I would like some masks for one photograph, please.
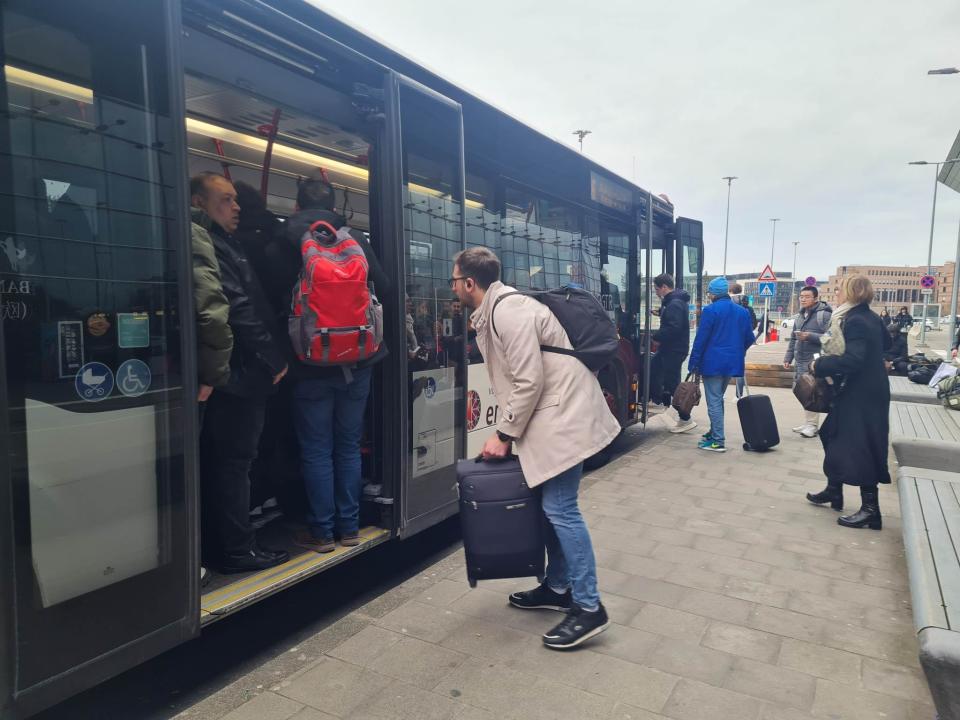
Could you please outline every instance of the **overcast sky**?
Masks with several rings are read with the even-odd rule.
[[[680,214],[704,221],[707,272],[721,271],[727,190],[722,176],[733,175],[728,273],[759,271],[770,258],[771,217],[778,217],[775,270],[791,270],[794,241],[799,241],[798,275],[824,278],[840,264],[879,263],[919,265],[926,263],[934,168],[906,166],[909,160],[944,160],[960,128],[960,76],[926,76],[928,68],[960,66],[960,4],[957,0],[807,0],[803,2],[760,0],[681,0],[507,1],[461,2],[457,0],[313,0],[320,5],[548,135],[575,146],[574,129],[589,128],[584,151],[601,164],[656,193],[667,193]],[[940,185],[933,264],[954,258],[960,219],[960,194]]]

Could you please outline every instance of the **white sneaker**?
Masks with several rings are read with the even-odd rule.
[[[699,425],[691,419],[683,420],[678,419],[676,426],[670,429],[669,432],[676,434],[683,433],[695,428]]]
[[[818,428],[812,424],[808,424],[803,427],[799,432],[802,436],[807,438],[811,438],[815,437],[818,433]]]
[[[807,423],[801,425],[793,427],[792,431],[796,433],[801,433],[804,429],[808,427]]]

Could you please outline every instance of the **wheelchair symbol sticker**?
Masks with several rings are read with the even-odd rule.
[[[130,359],[121,364],[117,372],[117,384],[121,393],[128,397],[138,397],[146,393],[152,383],[152,375],[148,366],[139,359]]]
[[[99,362],[90,362],[80,367],[75,376],[75,389],[81,400],[88,402],[98,402],[107,398],[112,392],[114,385],[114,377],[110,368]]]

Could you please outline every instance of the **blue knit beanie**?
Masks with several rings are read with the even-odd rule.
[[[717,296],[728,294],[729,288],[729,284],[726,278],[721,276],[713,279],[708,286],[708,293]]]

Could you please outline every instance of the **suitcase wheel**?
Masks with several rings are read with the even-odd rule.
[[[751,447],[750,444],[745,442],[744,444],[743,442],[743,450],[746,451],[751,451]]]
[[[477,582],[476,578],[468,577],[468,581],[470,588],[476,588],[477,586]]]

